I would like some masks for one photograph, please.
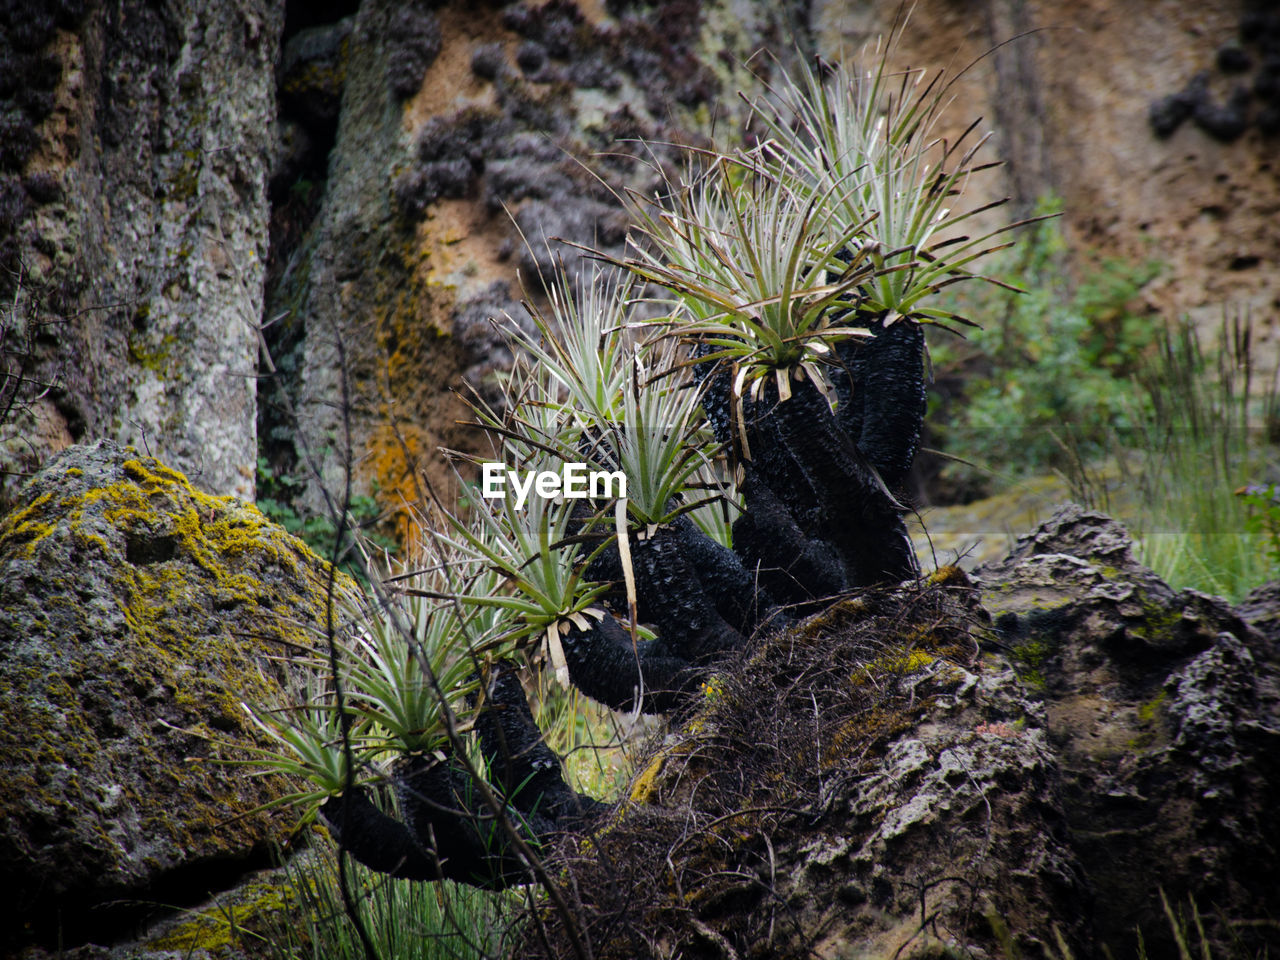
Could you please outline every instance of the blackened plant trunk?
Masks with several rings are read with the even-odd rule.
[[[739,489],[747,508],[733,525],[733,547],[751,577],[780,602],[800,607],[843,593],[848,586],[842,565],[830,543],[803,532],[787,508],[775,495],[752,464],[745,464]]]
[[[496,890],[531,880],[526,865],[497,816],[505,817],[533,844],[556,830],[553,821],[539,814],[523,814],[511,806],[497,812],[487,809],[467,770],[453,760],[440,760],[415,754],[404,757],[398,764],[395,783],[403,820],[393,817],[375,804],[363,786],[327,801],[319,811],[337,839],[356,860],[374,870],[405,879],[422,880],[448,879]]]
[[[574,826],[591,818],[605,806],[592,798],[572,790],[564,779],[561,759],[546,744],[534,720],[525,691],[515,670],[510,665],[496,664],[493,669],[488,684],[486,701],[476,720],[482,752],[489,766],[490,773],[508,800],[525,815],[541,815],[559,828]]]
[[[776,425],[779,437],[791,452],[811,487],[815,490],[823,514],[822,529],[806,533],[819,534],[834,544],[845,566],[845,577],[850,587],[911,578],[918,574],[918,566],[903,519],[904,509],[857,446],[837,424],[826,400],[808,378],[792,382],[792,396],[778,403],[775,384],[766,383],[767,415]]]
[[[837,406],[837,422],[889,489],[897,493],[903,489],[918,449],[927,405],[924,358],[924,332],[920,325],[911,321],[901,320],[887,328],[877,322],[871,326],[872,338],[843,340],[836,347],[841,366],[832,376],[841,402]]]
[[[532,880],[527,863],[510,833],[516,830],[530,848],[537,848],[556,832],[581,829],[609,806],[572,790],[564,780],[560,758],[547,747],[535,723],[519,679],[511,668],[499,664],[490,679],[486,700],[476,722],[481,745],[493,782],[483,791],[465,767],[454,759],[412,754],[400,759],[394,779],[402,820],[391,816],[377,805],[363,786],[326,802],[319,812],[352,857],[375,871],[410,880],[448,879],[494,889]],[[501,807],[495,811],[484,800],[486,793],[496,798]]]
[[[656,626],[660,647],[666,653],[697,664],[705,662],[718,653],[742,648],[746,643],[742,633],[725,621],[703,584],[675,529],[669,526],[661,526],[645,539],[636,538],[630,545],[635,576],[638,604],[645,612],[645,618]]]
[[[731,549],[711,538],[686,516],[679,518],[672,526],[682,549],[696,571],[703,588],[711,598],[720,616],[736,630],[745,635],[752,635],[759,627],[775,630],[785,626],[786,618],[768,589],[744,564],[742,558]]]
[[[642,710],[647,713],[664,713],[672,710],[705,673],[703,669],[695,668],[686,659],[669,654],[662,645],[650,640],[639,640],[633,645],[629,631],[610,615],[601,620],[592,622],[590,629],[585,631],[573,626],[561,639],[571,681],[582,693],[614,709],[628,711],[634,709],[637,693],[643,691]]]

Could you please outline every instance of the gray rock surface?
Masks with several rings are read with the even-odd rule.
[[[948,567],[927,584],[880,591],[842,602],[756,650],[706,687],[706,700],[669,735],[632,783],[631,804],[570,865],[569,889],[589,891],[581,928],[599,957],[661,957],[659,945],[692,957],[813,957],[1049,956],[1061,938],[1079,957],[1092,955],[1090,892],[1067,830],[1044,707],[1002,658],[979,650],[986,620],[963,573]],[[563,940],[549,954],[570,955]]]
[[[1243,619],[1271,642],[1273,650],[1280,651],[1280,581],[1271,581],[1253,589],[1237,606],[1236,610]]]
[[[284,8],[267,0],[182,0],[169,4],[71,4],[83,12],[49,33],[42,52],[57,76],[50,113],[33,132],[38,145],[21,167],[26,179],[45,177],[52,186],[15,234],[14,263],[21,263],[25,299],[57,322],[39,346],[42,374],[61,385],[1,435],[7,466],[30,467],[73,439],[107,437],[144,446],[190,476],[200,488],[252,497],[257,450],[256,419],[257,323],[261,321],[268,214],[266,185],[275,108],[274,68]],[[50,18],[46,3],[15,4],[12,15],[22,20]],[[0,274],[6,308],[12,303],[12,262]]]
[[[246,503],[200,493],[179,473],[134,450],[105,441],[64,451],[23,488],[18,508],[0,522],[0,693],[0,887],[8,891],[0,908],[4,945],[26,938],[69,946],[119,933],[120,926],[138,918],[130,902],[194,903],[265,858],[269,845],[286,838],[291,816],[251,812],[290,789],[279,777],[247,777],[240,769],[209,761],[211,757],[244,758],[235,745],[254,742],[241,700],[275,703],[281,696],[275,657],[312,641],[325,619],[328,565]]]
[[[1188,590],[1175,592],[1134,560],[1127,531],[1103,515],[1068,506],[1019,543],[1007,559],[977,569],[1000,641],[1031,689],[1044,698],[1050,740],[1061,768],[1062,795],[1077,851],[1097,898],[1097,938],[1116,952],[1135,949],[1133,929],[1140,926],[1152,956],[1175,950],[1159,896],[1161,886],[1173,904],[1195,899],[1219,954],[1279,944],[1280,828],[1273,813],[1280,805],[1280,670],[1271,644],[1223,600]]]
[[[1007,559],[978,568],[980,596],[955,568],[943,568],[917,588],[867,594],[841,603],[755,651],[706,687],[706,700],[677,722],[633,781],[630,806],[570,859],[567,895],[586,890],[579,929],[600,956],[660,956],[665,948],[696,957],[1039,957],[1136,956],[1139,930],[1149,957],[1179,955],[1161,893],[1188,925],[1191,949],[1200,948],[1190,910],[1198,909],[1212,956],[1259,956],[1280,946],[1280,823],[1280,675],[1272,644],[1223,601],[1191,591],[1174,591],[1135,561],[1127,531],[1103,515],[1069,506],[1019,542]],[[571,955],[557,928],[550,956]]]

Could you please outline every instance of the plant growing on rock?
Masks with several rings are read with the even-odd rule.
[[[977,153],[928,138],[946,89],[937,80],[916,94],[909,75],[895,91],[884,58],[870,74],[811,70],[778,86],[778,105],[753,108],[771,138],[752,152],[691,153],[690,174],[656,198],[633,197],[637,220],[628,255],[609,259],[632,279],[598,268],[584,277],[553,277],[546,313],[530,307],[534,328],[507,327],[517,360],[502,408],[476,407],[505,469],[536,470],[573,460],[626,478],[626,497],[596,491],[579,499],[482,502],[432,536],[462,573],[424,590],[462,655],[441,663],[422,655],[416,633],[394,654],[349,651],[361,668],[346,668],[354,730],[365,719],[397,759],[398,817],[373,804],[366,786],[331,792],[320,812],[357,860],[400,877],[459,879],[490,887],[545,878],[539,865],[555,834],[588,826],[604,806],[571,790],[533,721],[513,660],[540,647],[556,672],[593,698],[615,708],[667,711],[683,703],[721,656],[788,627],[797,608],[811,610],[840,594],[917,577],[919,568],[906,533],[901,487],[916,451],[924,412],[925,357],[921,324],[964,321],[928,301],[942,286],[975,276],[966,269],[1006,227],[969,240],[954,230],[980,210],[956,207]],[[379,664],[409,652],[426,684],[400,699],[386,686]],[[450,702],[429,718],[418,695],[462,698],[484,762],[471,764]],[[736,513],[713,539],[689,516],[714,504]],[[448,733],[448,745],[434,741],[390,706]]]

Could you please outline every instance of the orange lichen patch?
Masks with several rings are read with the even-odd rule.
[[[369,440],[368,472],[377,484],[379,506],[391,519],[396,539],[401,544],[413,544],[421,535],[410,507],[421,507],[424,496],[428,501],[433,493],[448,506],[455,504],[457,483],[439,450],[443,440],[427,428],[408,423],[394,424],[385,422],[374,430]]]
[[[475,247],[476,255],[493,256],[490,247],[497,247],[497,234],[484,224],[477,204],[449,200],[444,215],[420,224],[414,240],[406,241],[397,253],[409,281],[398,271],[379,271],[377,282],[385,288],[371,298],[378,305],[374,328],[380,349],[375,376],[358,385],[361,393],[381,398],[381,408],[365,441],[367,474],[377,485],[379,506],[394,518],[397,538],[404,544],[413,533],[404,505],[419,503],[427,485],[451,507],[456,483],[441,447],[481,454],[488,448],[481,432],[465,425],[474,419],[460,395],[462,388],[460,373],[466,364],[462,346],[452,338],[451,314],[456,302],[454,289],[437,276],[436,261],[456,262],[456,249]],[[444,234],[458,240],[450,245],[437,237],[436,228],[453,224],[457,232]]]

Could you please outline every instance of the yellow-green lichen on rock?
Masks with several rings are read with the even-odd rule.
[[[92,934],[96,903],[160,885],[174,871],[189,879],[206,863],[252,862],[286,834],[291,821],[285,814],[251,813],[288,789],[280,779],[245,776],[239,769],[210,761],[250,736],[241,700],[271,700],[279,693],[277,656],[313,642],[325,623],[330,572],[326,563],[247,503],[198,492],[181,473],[135,451],[106,442],[66,450],[27,484],[15,510],[0,522],[0,685],[3,695],[0,754],[7,772],[0,793],[0,883],[18,893],[4,899],[3,928],[35,940],[51,934],[56,915],[69,942]]]

